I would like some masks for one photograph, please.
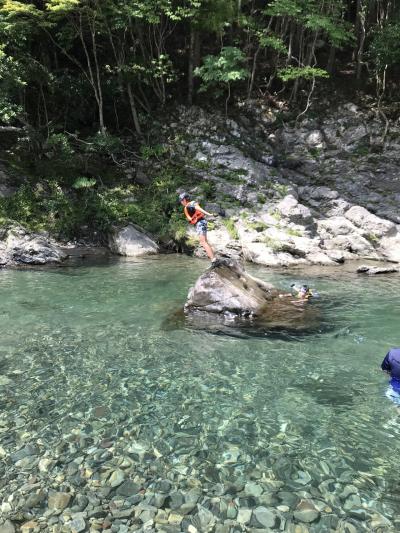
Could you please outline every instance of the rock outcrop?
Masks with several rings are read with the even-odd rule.
[[[135,225],[130,224],[121,229],[115,229],[109,237],[109,248],[114,253],[120,255],[132,257],[156,254],[159,252],[159,246],[147,235],[146,235],[142,229]]]
[[[393,267],[378,267],[367,265],[363,265],[357,268],[357,273],[360,273],[370,275],[377,275],[384,274],[399,273],[400,269],[392,266]]]
[[[384,142],[385,124],[371,111],[352,104],[345,104],[334,110],[322,111],[318,119],[306,118],[296,123],[287,123],[282,127],[276,124],[277,112],[257,103],[234,121],[213,115],[209,116],[205,111],[194,108],[181,110],[180,121],[174,124],[174,134],[177,129],[190,135],[191,141],[184,154],[191,171],[195,176],[194,185],[189,192],[201,202],[208,201],[223,208],[227,218],[214,220],[209,232],[209,239],[219,252],[241,256],[250,261],[269,266],[290,266],[300,264],[334,265],[349,260],[369,259],[400,262],[400,216],[397,208],[400,198],[400,142],[400,125],[392,120]],[[204,255],[200,247],[195,250],[197,255]]]
[[[0,239],[0,266],[27,265],[36,265],[53,264],[62,262],[67,256],[57,243],[50,239],[48,235],[44,233],[42,234],[30,232],[21,226],[15,224],[11,224],[1,228]]]
[[[214,330],[222,326],[248,330],[252,328],[253,332],[277,330],[306,331],[317,328],[320,321],[319,311],[307,302],[297,300],[283,293],[271,285],[248,274],[237,261],[223,258],[213,263],[207,271],[199,277],[194,286],[190,289],[184,311],[189,323],[197,328]]]

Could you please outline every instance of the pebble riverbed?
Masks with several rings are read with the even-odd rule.
[[[136,263],[124,261],[72,268],[1,272],[2,319],[0,357],[0,533],[111,531],[215,533],[286,531],[293,533],[355,532],[362,531],[391,532],[400,531],[400,486],[397,466],[400,449],[400,409],[384,396],[388,378],[378,370],[381,360],[398,333],[400,279],[368,279],[353,277],[334,279],[328,275],[306,280],[316,284],[326,307],[324,320],[334,325],[330,332],[298,337],[235,338],[182,328],[163,329],[163,320],[183,302],[189,285],[204,268],[203,262],[187,258],[170,257]],[[296,277],[259,270],[253,272],[285,288]]]

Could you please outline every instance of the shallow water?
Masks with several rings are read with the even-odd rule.
[[[213,512],[218,523],[227,518],[223,511],[214,512],[212,497],[221,501],[228,495],[237,507],[252,508],[262,505],[278,511],[275,527],[290,532],[301,520],[292,515],[301,498],[312,502],[319,512],[318,518],[298,531],[395,531],[400,529],[400,485],[398,478],[400,447],[400,413],[385,395],[388,379],[378,368],[389,346],[400,345],[400,279],[396,277],[363,277],[350,274],[322,274],[310,278],[252,267],[250,272],[287,290],[293,281],[305,282],[319,290],[323,319],[320,332],[307,335],[286,334],[243,337],[219,335],[184,327],[175,329],[163,327],[172,313],[183,304],[189,287],[206,266],[205,262],[185,257],[168,256],[140,261],[114,261],[82,266],[37,270],[0,270],[1,318],[0,343],[0,445],[4,452],[2,495],[16,494],[32,473],[45,483],[55,482],[73,492],[85,492],[107,484],[107,476],[126,456],[132,464],[125,467],[125,477],[141,479],[144,489],[160,479],[170,479],[174,488],[200,487],[204,506]],[[52,471],[42,474],[35,463],[16,466],[8,455],[33,442],[40,450],[38,458],[45,456],[56,461]],[[67,465],[74,459],[81,464],[102,447],[112,454],[92,464],[92,474],[80,481],[68,476]],[[40,518],[46,508],[45,502],[30,512]],[[187,531],[187,521],[175,527]]]

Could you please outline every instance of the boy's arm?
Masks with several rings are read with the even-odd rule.
[[[208,212],[203,209],[198,205],[200,204],[196,204],[196,206],[197,210],[206,215],[211,216],[215,216],[215,214],[211,213]]]

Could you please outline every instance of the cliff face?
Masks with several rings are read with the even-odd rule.
[[[336,109],[316,114],[314,118],[301,118],[284,121],[280,110],[264,107],[258,102],[239,109],[234,120],[196,108],[177,108],[173,121],[161,127],[156,142],[160,142],[168,154],[169,161],[184,169],[189,178],[186,190],[208,210],[221,215],[209,223],[209,240],[218,252],[268,266],[287,266],[301,264],[331,265],[353,259],[370,259],[400,262],[400,215],[398,209],[400,198],[400,124],[398,120],[386,123],[374,112],[351,103],[340,105]],[[159,160],[156,167],[152,160],[145,165],[140,161],[129,170],[128,181],[151,187],[153,177],[161,170],[164,161]],[[19,252],[15,256],[3,232],[0,242],[2,264],[21,263]],[[0,198],[12,195],[15,189],[6,172],[0,169]],[[197,255],[204,255],[193,228],[187,228],[187,239]],[[129,249],[136,247],[138,237],[130,235],[129,226],[118,227],[119,235],[129,234]],[[28,254],[26,262],[43,262],[34,245]],[[119,253],[115,245],[116,230],[107,238],[111,251]],[[151,254],[158,251],[157,245],[152,243]],[[37,237],[24,237],[24,242]]]
[[[219,217],[210,223],[209,240],[218,251],[240,256],[256,263],[268,265],[319,264],[329,265],[352,259],[367,258],[400,262],[400,215],[398,209],[400,198],[400,122],[391,122],[385,135],[385,124],[373,112],[361,109],[353,104],[346,104],[333,111],[312,120],[308,118],[297,123],[279,124],[274,113],[261,107],[253,109],[253,115],[239,116],[236,121],[212,117],[199,110],[182,110],[180,120],[169,126],[175,133],[184,131],[187,139],[185,156],[193,178],[193,186],[190,192],[214,212],[225,211],[225,218]]]

